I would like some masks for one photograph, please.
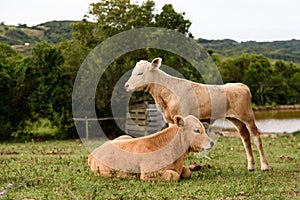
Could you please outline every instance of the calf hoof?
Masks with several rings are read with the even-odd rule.
[[[267,167],[263,167],[262,166],[261,171],[269,171],[269,168]]]
[[[248,163],[248,167],[247,167],[249,171],[254,171],[254,163]]]
[[[268,164],[264,163],[261,165],[261,170],[264,171],[269,171]]]
[[[184,165],[182,171],[181,176],[184,178],[190,178],[192,174],[189,168],[185,166]]]
[[[190,171],[197,171],[201,169],[201,165],[194,163],[188,166],[188,167]]]

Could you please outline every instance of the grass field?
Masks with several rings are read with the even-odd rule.
[[[228,199],[300,199],[300,137],[291,135],[274,138],[263,138],[266,155],[271,169],[267,172],[260,172],[258,153],[254,147],[255,158],[257,163],[255,172],[248,172],[246,168],[246,157],[240,138],[221,137],[215,147],[208,155],[211,159],[200,158],[198,154],[189,154],[185,164],[196,162],[205,166],[202,170],[194,172],[191,179],[185,179],[178,182],[144,182],[134,179],[126,179],[95,177],[87,165],[87,157],[89,153],[82,144],[80,140],[64,141],[29,142],[25,143],[0,143],[0,199]]]

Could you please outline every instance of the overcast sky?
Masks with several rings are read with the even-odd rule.
[[[156,4],[156,9],[160,10],[163,5],[167,3],[171,3],[177,12],[186,12],[186,18],[193,22],[190,30],[196,38],[217,39],[223,39],[227,38],[239,41],[247,41],[251,40],[260,41],[266,41],[300,39],[300,0],[155,0]],[[8,25],[26,24],[30,26],[49,21],[56,20],[80,20],[88,10],[89,4],[93,2],[97,2],[97,0],[1,0],[0,7],[0,21]],[[136,3],[136,0],[131,1]],[[142,0],[138,0],[140,3]]]

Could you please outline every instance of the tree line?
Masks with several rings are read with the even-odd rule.
[[[175,30],[190,38],[194,38],[189,29],[191,22],[185,18],[184,13],[177,13],[171,4],[166,4],[160,13],[155,13],[155,5],[153,1],[146,1],[140,5],[131,4],[129,0],[107,0],[91,4],[88,13],[83,20],[73,23],[72,39],[63,41],[55,45],[44,41],[36,43],[29,56],[23,56],[6,44],[0,44],[0,88],[1,94],[0,103],[1,107],[0,132],[0,140],[6,140],[14,137],[23,138],[32,136],[30,127],[40,123],[40,119],[46,119],[50,121],[50,126],[58,128],[58,133],[55,137],[61,139],[78,137],[72,117],[72,93],[74,81],[79,68],[89,52],[106,39],[116,34],[133,28],[146,27],[162,27]],[[271,63],[265,56],[246,54],[236,58],[225,59],[210,52],[225,82],[243,82],[249,86],[253,97],[253,103],[259,106],[283,104],[298,104],[300,99],[300,68],[293,64],[281,61]],[[169,52],[156,49],[141,49],[126,54],[116,59],[104,73],[98,84],[96,95],[96,109],[99,117],[105,117],[112,116],[110,107],[110,103],[113,87],[122,75],[134,66],[137,61],[141,59],[149,60],[161,56],[166,64],[173,67],[188,79],[199,82],[203,82],[201,75],[194,71],[190,63],[182,58]],[[132,98],[136,100],[149,97],[137,92]],[[107,123],[106,128],[110,130],[113,126]]]

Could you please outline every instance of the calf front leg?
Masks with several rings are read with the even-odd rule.
[[[186,178],[190,178],[192,173],[191,174],[191,169],[190,171],[189,167],[185,166],[183,166],[182,173],[181,172],[181,177]]]
[[[170,181],[178,181],[180,179],[180,175],[175,171],[171,170],[167,170],[163,173],[162,178],[163,180]]]
[[[151,172],[145,173],[141,173],[140,178],[141,180],[148,181],[160,180],[173,181],[178,181],[180,178],[180,176],[176,171],[172,170],[167,170],[163,171]]]

